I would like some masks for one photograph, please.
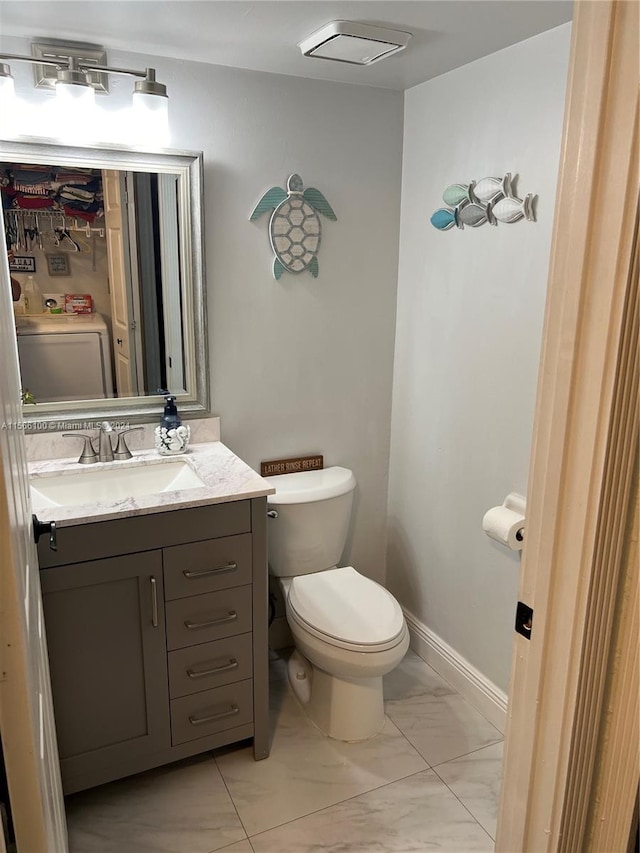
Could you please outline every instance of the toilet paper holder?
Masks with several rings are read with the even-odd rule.
[[[521,550],[523,546],[525,533],[526,498],[516,493],[508,493],[501,507],[495,507],[487,511],[483,519],[483,530],[490,537],[513,550]]]
[[[522,527],[515,536],[520,542],[524,541],[524,531],[526,512],[526,498],[516,493],[509,493],[506,497],[503,503],[503,506],[523,516]]]

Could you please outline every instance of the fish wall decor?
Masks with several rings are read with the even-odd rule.
[[[456,223],[456,219],[455,212],[448,208],[440,208],[432,214],[430,220],[432,225],[437,229],[442,231],[447,230],[454,226]]]
[[[511,182],[511,173],[506,173],[505,178],[489,177],[483,178],[473,185],[473,194],[475,201],[486,204],[494,202],[500,198],[504,197],[508,197],[512,195]]]
[[[535,221],[534,204],[537,196],[529,192],[523,199],[518,198],[513,189],[514,178],[508,171],[503,178],[491,176],[468,182],[451,184],[444,191],[442,197],[447,207],[437,209],[430,218],[431,224],[438,230],[443,231],[450,230],[455,225],[462,231],[465,226],[477,228],[487,223],[496,226],[500,223],[511,224],[521,220]]]
[[[455,207],[464,201],[471,201],[472,184],[454,184],[446,188],[442,197],[444,202],[451,207]]]
[[[458,216],[459,221],[464,225],[472,227],[478,227],[484,224],[488,221],[488,211],[487,206],[473,202],[465,206],[459,211]]]
[[[524,218],[530,221],[535,221],[532,206],[533,197],[532,194],[526,194],[524,201],[515,197],[506,197],[499,200],[491,207],[491,214],[497,221],[505,223],[512,223]]]

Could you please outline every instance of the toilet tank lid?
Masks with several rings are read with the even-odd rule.
[[[265,478],[268,483],[276,489],[276,494],[266,496],[268,504],[275,505],[295,504],[326,500],[349,493],[355,488],[356,480],[351,470],[338,466],[319,470],[279,475]]]

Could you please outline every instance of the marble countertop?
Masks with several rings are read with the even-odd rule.
[[[175,457],[160,456],[155,449],[135,451],[131,460],[82,465],[77,462],[77,457],[29,462],[30,479],[37,490],[38,481],[53,475],[60,476],[107,469],[122,471],[140,466],[150,466],[173,460],[184,460],[205,484],[201,487],[170,491],[72,506],[39,507],[35,510],[40,521],[55,521],[58,528],[116,519],[260,497],[276,492],[270,485],[220,441],[190,445],[186,453]]]

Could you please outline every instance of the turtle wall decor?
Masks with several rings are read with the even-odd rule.
[[[275,256],[273,263],[273,275],[276,280],[280,279],[284,271],[296,274],[308,269],[314,278],[318,277],[319,268],[317,254],[321,239],[321,224],[318,213],[335,222],[337,218],[331,206],[320,191],[312,187],[305,189],[301,177],[297,174],[293,174],[288,178],[286,191],[280,187],[273,187],[264,194],[250,215],[250,221],[257,220],[265,211],[273,210],[269,223],[269,239]]]

